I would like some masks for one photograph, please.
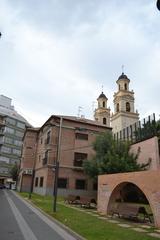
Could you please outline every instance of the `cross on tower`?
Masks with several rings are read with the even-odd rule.
[[[103,84],[102,86],[102,93],[103,91]]]
[[[124,73],[124,65],[122,65],[122,73]]]

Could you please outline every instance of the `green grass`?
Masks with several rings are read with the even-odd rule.
[[[84,212],[81,212],[77,210],[71,208],[62,204],[62,198],[58,198],[57,211],[56,213],[53,213],[52,208],[53,210],[53,198],[49,196],[41,196],[36,194],[32,194],[32,198],[31,200],[36,206],[40,208],[48,214],[67,226],[85,238],[89,240],[144,240],[155,240],[155,238],[148,236],[144,233],[140,233],[136,232],[133,230],[125,228],[120,227],[116,224],[110,223],[106,221],[98,219],[98,218],[90,215]],[[19,194],[25,198],[29,197],[27,193],[21,193]]]

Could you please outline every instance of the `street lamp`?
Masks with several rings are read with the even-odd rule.
[[[2,34],[0,31],[0,39],[2,35]]]
[[[61,143],[62,127],[63,117],[60,117],[60,122],[58,128],[59,126],[58,139],[57,152],[55,164],[54,165],[50,165],[50,168],[51,166],[53,170],[54,168],[54,180],[53,195],[54,199],[53,200],[53,211],[56,212],[57,200],[58,183],[58,181],[59,167],[60,157],[61,147]],[[57,125],[50,123],[47,124],[47,125],[52,127]]]
[[[64,118],[60,117],[60,123],[59,128],[58,141],[57,156],[55,164],[55,171],[54,186],[54,193],[53,191],[54,198],[53,207],[53,211],[56,212],[57,198],[58,182],[59,166],[60,159],[61,145],[61,141],[62,129],[62,125],[63,119]]]

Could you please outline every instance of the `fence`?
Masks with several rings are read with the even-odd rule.
[[[154,112],[153,114],[144,119],[133,124],[121,130],[121,131],[114,134],[114,138],[115,140],[119,140],[126,141],[126,140],[130,141],[134,143],[142,141],[150,138],[159,134],[160,132],[160,120],[156,121]]]

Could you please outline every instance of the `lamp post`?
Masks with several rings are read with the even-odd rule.
[[[56,212],[57,198],[58,182],[59,166],[60,159],[61,143],[62,127],[63,117],[60,117],[60,122],[59,129],[58,140],[57,155],[56,161],[55,164],[55,170],[54,185],[54,193],[53,191],[54,198],[53,207],[53,211]]]
[[[0,39],[2,35],[2,34],[0,31]]]

